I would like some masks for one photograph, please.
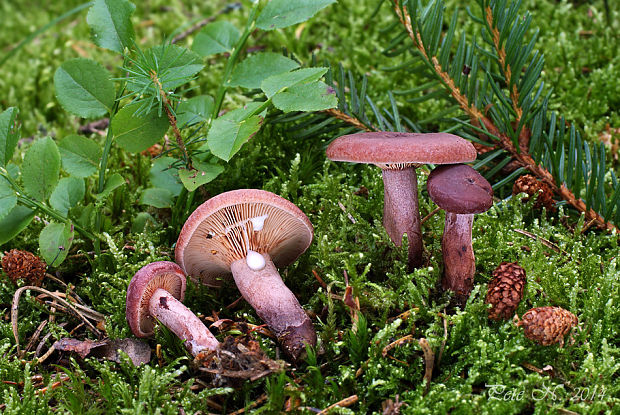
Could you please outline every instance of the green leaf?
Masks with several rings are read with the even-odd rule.
[[[92,60],[83,58],[76,58],[64,62],[56,71],[54,77],[54,84],[57,98],[65,110],[75,115],[85,118],[101,117],[110,111],[115,101],[115,90],[108,71],[98,63]]]
[[[19,129],[16,124],[16,118],[18,113],[18,109],[14,107],[11,107],[0,114],[0,166],[6,166],[12,158],[19,139]]]
[[[178,196],[182,190],[183,186],[178,177],[178,169],[172,165],[177,159],[170,157],[160,157],[154,161],[149,173],[149,179],[154,188],[159,188],[166,189],[171,192],[174,196]]]
[[[65,216],[67,216],[68,211],[84,198],[85,192],[85,185],[83,179],[75,177],[67,177],[61,179],[50,197],[49,201],[51,206]]]
[[[200,57],[193,52],[180,46],[167,44],[153,47],[147,50],[140,58],[140,66],[146,68],[157,68],[156,73],[162,87],[165,91],[169,91],[173,90],[179,86],[190,82],[196,74],[202,70],[204,66]],[[128,79],[127,88],[129,91],[142,93],[145,83],[153,85],[150,74],[137,76],[136,79]]]
[[[152,206],[158,208],[167,208],[171,207],[174,195],[168,189],[158,188],[146,188],[142,193],[140,199],[140,204],[144,204]]]
[[[254,110],[256,105],[251,106],[247,105],[245,109],[238,109],[230,112],[216,119],[212,124],[207,137],[207,144],[212,154],[226,161],[230,160],[234,154],[238,152],[244,143],[248,141],[260,128],[263,120],[262,116],[256,115],[248,117],[246,116]],[[254,103],[259,105],[261,103]]]
[[[35,141],[25,154],[22,166],[22,179],[25,192],[39,201],[45,200],[51,195],[59,180],[60,166],[60,154],[55,142],[49,137]]]
[[[201,122],[205,122],[209,120],[214,104],[214,99],[208,95],[202,95],[191,98],[187,101],[183,101],[179,104],[176,112],[177,122],[179,126],[190,126]]]
[[[147,227],[154,228],[157,226],[157,222],[149,213],[145,212],[139,212],[136,216],[132,223],[131,229],[131,233],[137,234],[138,233],[142,233]]]
[[[195,170],[179,169],[179,176],[186,189],[191,192],[197,189],[198,187],[211,181],[224,171],[224,167],[218,164],[214,164],[195,162],[194,164]]]
[[[131,48],[135,38],[131,17],[135,9],[135,5],[127,0],[95,0],[94,4],[89,10],[87,16],[87,22],[91,29],[94,43],[99,46],[122,54],[124,47]]]
[[[319,81],[311,83],[293,86],[275,95],[272,99],[273,105],[284,112],[299,111],[318,111],[336,107],[338,102],[335,92],[324,83]]]
[[[84,137],[76,135],[69,135],[64,138],[58,143],[59,149],[62,159],[62,166],[68,173],[74,176],[83,178],[91,175],[97,171],[102,153],[101,149],[98,144],[94,141]]]
[[[115,173],[107,179],[105,183],[104,188],[102,192],[96,195],[97,199],[102,199],[106,198],[117,188],[125,184],[125,181],[119,173]]]
[[[17,197],[14,190],[10,186],[8,182],[2,177],[0,177],[0,221],[13,210],[17,203]],[[0,230],[1,233],[1,227]]]
[[[73,225],[70,223],[54,223],[52,222],[45,226],[39,236],[39,247],[41,255],[50,267],[57,266],[63,262],[67,256],[74,237]]]
[[[230,52],[241,35],[234,25],[227,21],[218,21],[207,25],[197,34],[192,45],[192,50],[204,57],[225,52]]]
[[[230,86],[239,86],[250,89],[260,88],[262,81],[270,76],[288,72],[299,67],[298,63],[280,54],[271,52],[255,54],[244,60],[237,65],[232,73],[232,77],[229,83]]]
[[[4,244],[10,241],[28,226],[35,216],[35,212],[31,209],[21,205],[16,205],[4,218],[0,219],[0,245]]]
[[[138,108],[136,104],[126,106],[117,113],[113,119],[111,125],[112,132],[118,145],[125,150],[131,152],[140,152],[145,150],[163,138],[169,127],[167,118],[163,116],[158,116],[157,110],[153,110],[147,114],[135,116],[134,114]]]
[[[284,89],[292,86],[316,81],[322,77],[327,72],[328,68],[320,67],[316,68],[304,68],[289,72],[271,76],[262,81],[261,88],[268,97],[271,97]]]
[[[306,21],[319,11],[324,8],[336,2],[336,0],[271,0],[262,11],[259,16],[256,23],[259,28],[265,30],[270,30],[282,28]]]

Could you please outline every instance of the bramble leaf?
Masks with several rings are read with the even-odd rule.
[[[63,138],[58,144],[59,149],[62,159],[62,165],[65,171],[76,177],[88,177],[97,171],[102,152],[98,144],[92,140],[78,135],[70,135]]]
[[[140,204],[144,204],[158,208],[168,208],[172,206],[172,201],[174,196],[170,190],[162,188],[146,188],[142,193],[140,197]]]
[[[122,54],[124,47],[131,48],[135,37],[133,26],[131,22],[131,16],[136,8],[134,4],[126,0],[95,0],[94,4],[89,10],[87,16],[87,22],[91,29],[94,43],[99,46]]]
[[[67,216],[68,211],[84,198],[85,192],[85,185],[83,179],[75,177],[66,177],[61,179],[49,199],[50,205],[64,216]]]
[[[101,117],[111,110],[115,100],[115,89],[108,72],[103,66],[93,60],[82,58],[76,58],[64,62],[56,71],[54,77],[54,84],[57,98],[64,109],[75,115],[85,118]]]
[[[250,89],[260,88],[262,81],[270,76],[288,72],[301,66],[297,62],[280,54],[271,52],[264,52],[255,54],[240,62],[235,68],[232,74],[232,77],[229,83],[230,86],[239,86]]]
[[[6,166],[12,158],[19,138],[19,129],[16,125],[16,118],[18,113],[18,109],[14,107],[10,107],[0,114],[0,166]]]
[[[25,154],[22,166],[22,179],[25,192],[39,201],[45,200],[51,195],[59,181],[60,165],[60,154],[55,142],[49,136],[48,137],[35,141]]]
[[[147,114],[134,115],[138,108],[136,104],[126,106],[118,112],[112,120],[111,127],[114,138],[118,145],[125,150],[131,152],[140,152],[145,150],[162,139],[168,129],[169,125],[167,118],[164,116],[159,116],[156,109]]]
[[[107,197],[117,188],[125,184],[125,181],[122,176],[118,173],[114,173],[114,174],[107,178],[102,192],[96,195],[97,199],[103,199]]]
[[[10,241],[28,226],[35,216],[35,211],[22,205],[17,205],[3,218],[0,219],[0,245],[4,244]]]
[[[198,162],[194,162],[195,170],[179,169],[179,176],[183,184],[189,192],[196,190],[198,187],[211,181],[224,171],[224,167],[218,164],[214,164]]]
[[[201,95],[189,99],[189,100],[179,103],[176,114],[177,118],[177,122],[179,126],[190,126],[198,123],[207,121],[210,117],[214,103],[214,101],[212,97],[208,95]]]
[[[164,156],[154,160],[149,173],[149,178],[153,187],[158,188],[166,189],[171,192],[173,196],[178,196],[182,190],[183,186],[178,177],[178,169],[172,165],[176,159]]]
[[[0,221],[13,210],[17,203],[17,197],[14,190],[10,186],[9,184],[4,178],[0,177]],[[1,233],[1,227],[0,230]]]
[[[260,128],[263,121],[263,117],[259,115],[247,116],[262,104],[258,103],[250,103],[244,108],[233,110],[214,120],[207,136],[207,145],[212,154],[228,162],[232,156],[238,152],[244,143],[248,141]]]
[[[51,222],[42,230],[39,236],[39,247],[41,255],[50,267],[57,266],[63,262],[67,256],[74,237],[73,225],[70,223],[55,223]]]
[[[293,86],[275,95],[272,99],[273,105],[284,112],[299,111],[320,111],[338,106],[338,100],[334,90],[321,81]]]
[[[284,89],[292,86],[316,81],[322,77],[327,72],[328,68],[320,67],[315,68],[304,68],[289,72],[271,76],[262,81],[261,88],[268,97],[271,97]]]
[[[336,0],[271,0],[265,7],[260,14],[256,23],[259,28],[265,30],[272,30],[286,27],[303,22],[309,19],[322,9],[336,2]]]
[[[239,38],[240,34],[236,27],[227,21],[218,21],[207,25],[197,34],[192,45],[192,50],[202,56],[205,57],[216,54],[226,52],[230,52]]]

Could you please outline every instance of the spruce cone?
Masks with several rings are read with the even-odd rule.
[[[550,345],[554,343],[559,343],[563,348],[564,340],[564,336],[570,332],[571,328],[578,324],[578,318],[572,313],[562,308],[558,307],[547,306],[532,309],[528,311],[523,315],[522,320],[517,323],[517,326],[523,326],[525,335],[528,338],[535,341],[544,346]]]
[[[493,271],[493,277],[488,286],[488,290],[485,302],[492,305],[489,311],[489,318],[493,320],[509,319],[514,315],[519,304],[522,298],[526,282],[526,275],[525,270],[516,263],[503,262]]]
[[[543,182],[538,180],[532,175],[525,175],[518,178],[513,185],[513,195],[516,195],[520,193],[525,193],[530,196],[538,195],[535,203],[534,204],[534,208],[538,209],[545,207],[550,212],[555,211],[553,196],[553,193],[549,185]],[[526,203],[531,199],[528,197],[522,199],[522,203]]]
[[[11,251],[5,253],[1,263],[3,271],[7,274],[13,283],[16,284],[19,279],[23,279],[28,285],[40,286],[45,275],[47,265],[37,256],[27,251],[21,251],[13,248]]]

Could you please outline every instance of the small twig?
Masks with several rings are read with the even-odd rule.
[[[425,366],[425,374],[423,378],[426,382],[424,393],[425,396],[430,388],[430,383],[432,379],[432,374],[434,366],[434,354],[426,338],[419,338],[419,344],[422,349],[424,354]]]
[[[567,256],[570,260],[574,260],[573,259],[570,254],[566,251],[562,249],[556,244],[546,239],[534,234],[530,232],[519,229],[513,229],[514,232],[521,234],[527,237],[536,241],[540,241],[543,245],[551,249],[557,253],[561,253]],[[578,259],[577,264],[581,263]]]
[[[60,386],[62,385],[62,383],[70,379],[70,377],[69,376],[65,374],[61,374],[59,380],[60,381],[55,382],[49,387],[45,387],[40,389],[35,393],[40,394],[46,393],[49,389],[55,389]]]
[[[356,403],[357,403],[358,399],[358,395],[353,395],[331,405],[319,412],[318,413],[319,415],[323,415],[327,414],[330,410],[336,407],[340,407],[345,408],[351,406]]]
[[[35,332],[28,343],[24,351],[26,352],[26,353],[30,351],[34,344],[39,338],[44,328],[47,324],[49,320],[43,320],[39,325],[35,331]]]
[[[230,304],[225,307],[227,309],[232,309],[236,307],[243,299],[243,296],[241,296],[238,298]]]
[[[42,363],[56,350],[56,343],[54,343],[48,350],[44,355],[39,358],[35,358],[34,360],[29,363],[33,365],[34,365]]]
[[[413,335],[410,334],[398,339],[384,347],[382,351],[382,355],[384,358],[387,357],[389,351],[398,346],[410,343],[413,339]]]
[[[444,315],[441,316],[443,321],[444,335],[441,345],[436,364],[437,368],[438,367],[440,366],[441,360],[444,352],[448,337],[447,320],[445,316],[446,311],[444,308]]]
[[[91,324],[86,317],[73,305],[59,296],[58,293],[53,293],[40,287],[32,286],[24,286],[15,291],[11,309],[11,321],[13,333],[16,343],[17,353],[20,357],[19,336],[17,324],[18,320],[18,309],[20,296],[24,291],[29,290],[45,294],[54,299],[68,308],[78,317],[82,320],[90,331],[98,337],[101,334],[97,328]]]
[[[441,208],[439,207],[437,207],[422,219],[420,223],[423,224],[429,219],[441,210]]]
[[[255,408],[256,407],[260,404],[266,401],[267,401],[268,397],[265,393],[245,408],[240,409],[236,411],[230,413],[227,415],[238,415],[244,413],[246,410]]]
[[[179,34],[172,39],[171,43],[174,44],[186,38],[192,34],[196,32],[209,23],[215,20],[220,15],[229,13],[234,10],[242,8],[241,2],[236,2],[227,5],[223,8],[213,15],[206,18],[200,21],[183,32]]]
[[[324,289],[327,290],[327,285],[315,269],[312,269],[312,273],[315,278]]]
[[[348,219],[354,224],[356,223],[356,221],[354,217],[349,213],[347,211],[344,205],[339,201],[338,204],[340,208],[343,212],[347,214]]]

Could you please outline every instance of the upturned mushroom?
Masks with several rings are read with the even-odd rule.
[[[446,211],[444,231],[442,239],[442,247],[444,267],[444,274],[442,282],[443,288],[454,291],[460,301],[466,300],[473,287],[473,280],[475,272],[475,258],[472,245],[472,229],[473,217],[475,213],[481,213],[489,209],[493,202],[493,193],[491,185],[472,167],[465,165],[448,165],[438,167],[430,173],[427,183],[427,188],[429,196],[438,206]]]
[[[182,304],[186,287],[186,277],[182,270],[177,264],[167,261],[161,261],[149,264],[139,270],[132,279],[128,287],[126,299],[126,318],[133,333],[138,337],[149,337],[153,335],[154,327],[156,320],[168,328],[180,338],[190,353],[195,356],[202,352],[214,351],[219,348],[219,342],[194,313]]]
[[[442,164],[463,163],[475,160],[477,155],[476,150],[470,142],[452,134],[440,133],[419,134],[394,132],[371,132],[346,135],[335,139],[326,150],[327,157],[332,160],[339,161],[374,164],[381,168],[384,185],[384,201],[383,224],[389,236],[396,246],[400,246],[405,233],[408,237],[408,264],[410,269],[421,266],[423,249],[419,208],[416,168],[424,164]]]
[[[313,237],[313,227],[304,213],[292,203],[270,192],[251,189],[241,189],[220,194],[208,200],[197,208],[187,220],[179,236],[175,250],[176,261],[188,275],[198,278],[206,285],[219,286],[222,278],[232,275],[241,294],[276,335],[286,354],[296,361],[304,354],[306,344],[314,346],[316,342],[316,335],[311,321],[292,292],[286,287],[275,266],[284,267],[295,261],[309,246]]]

